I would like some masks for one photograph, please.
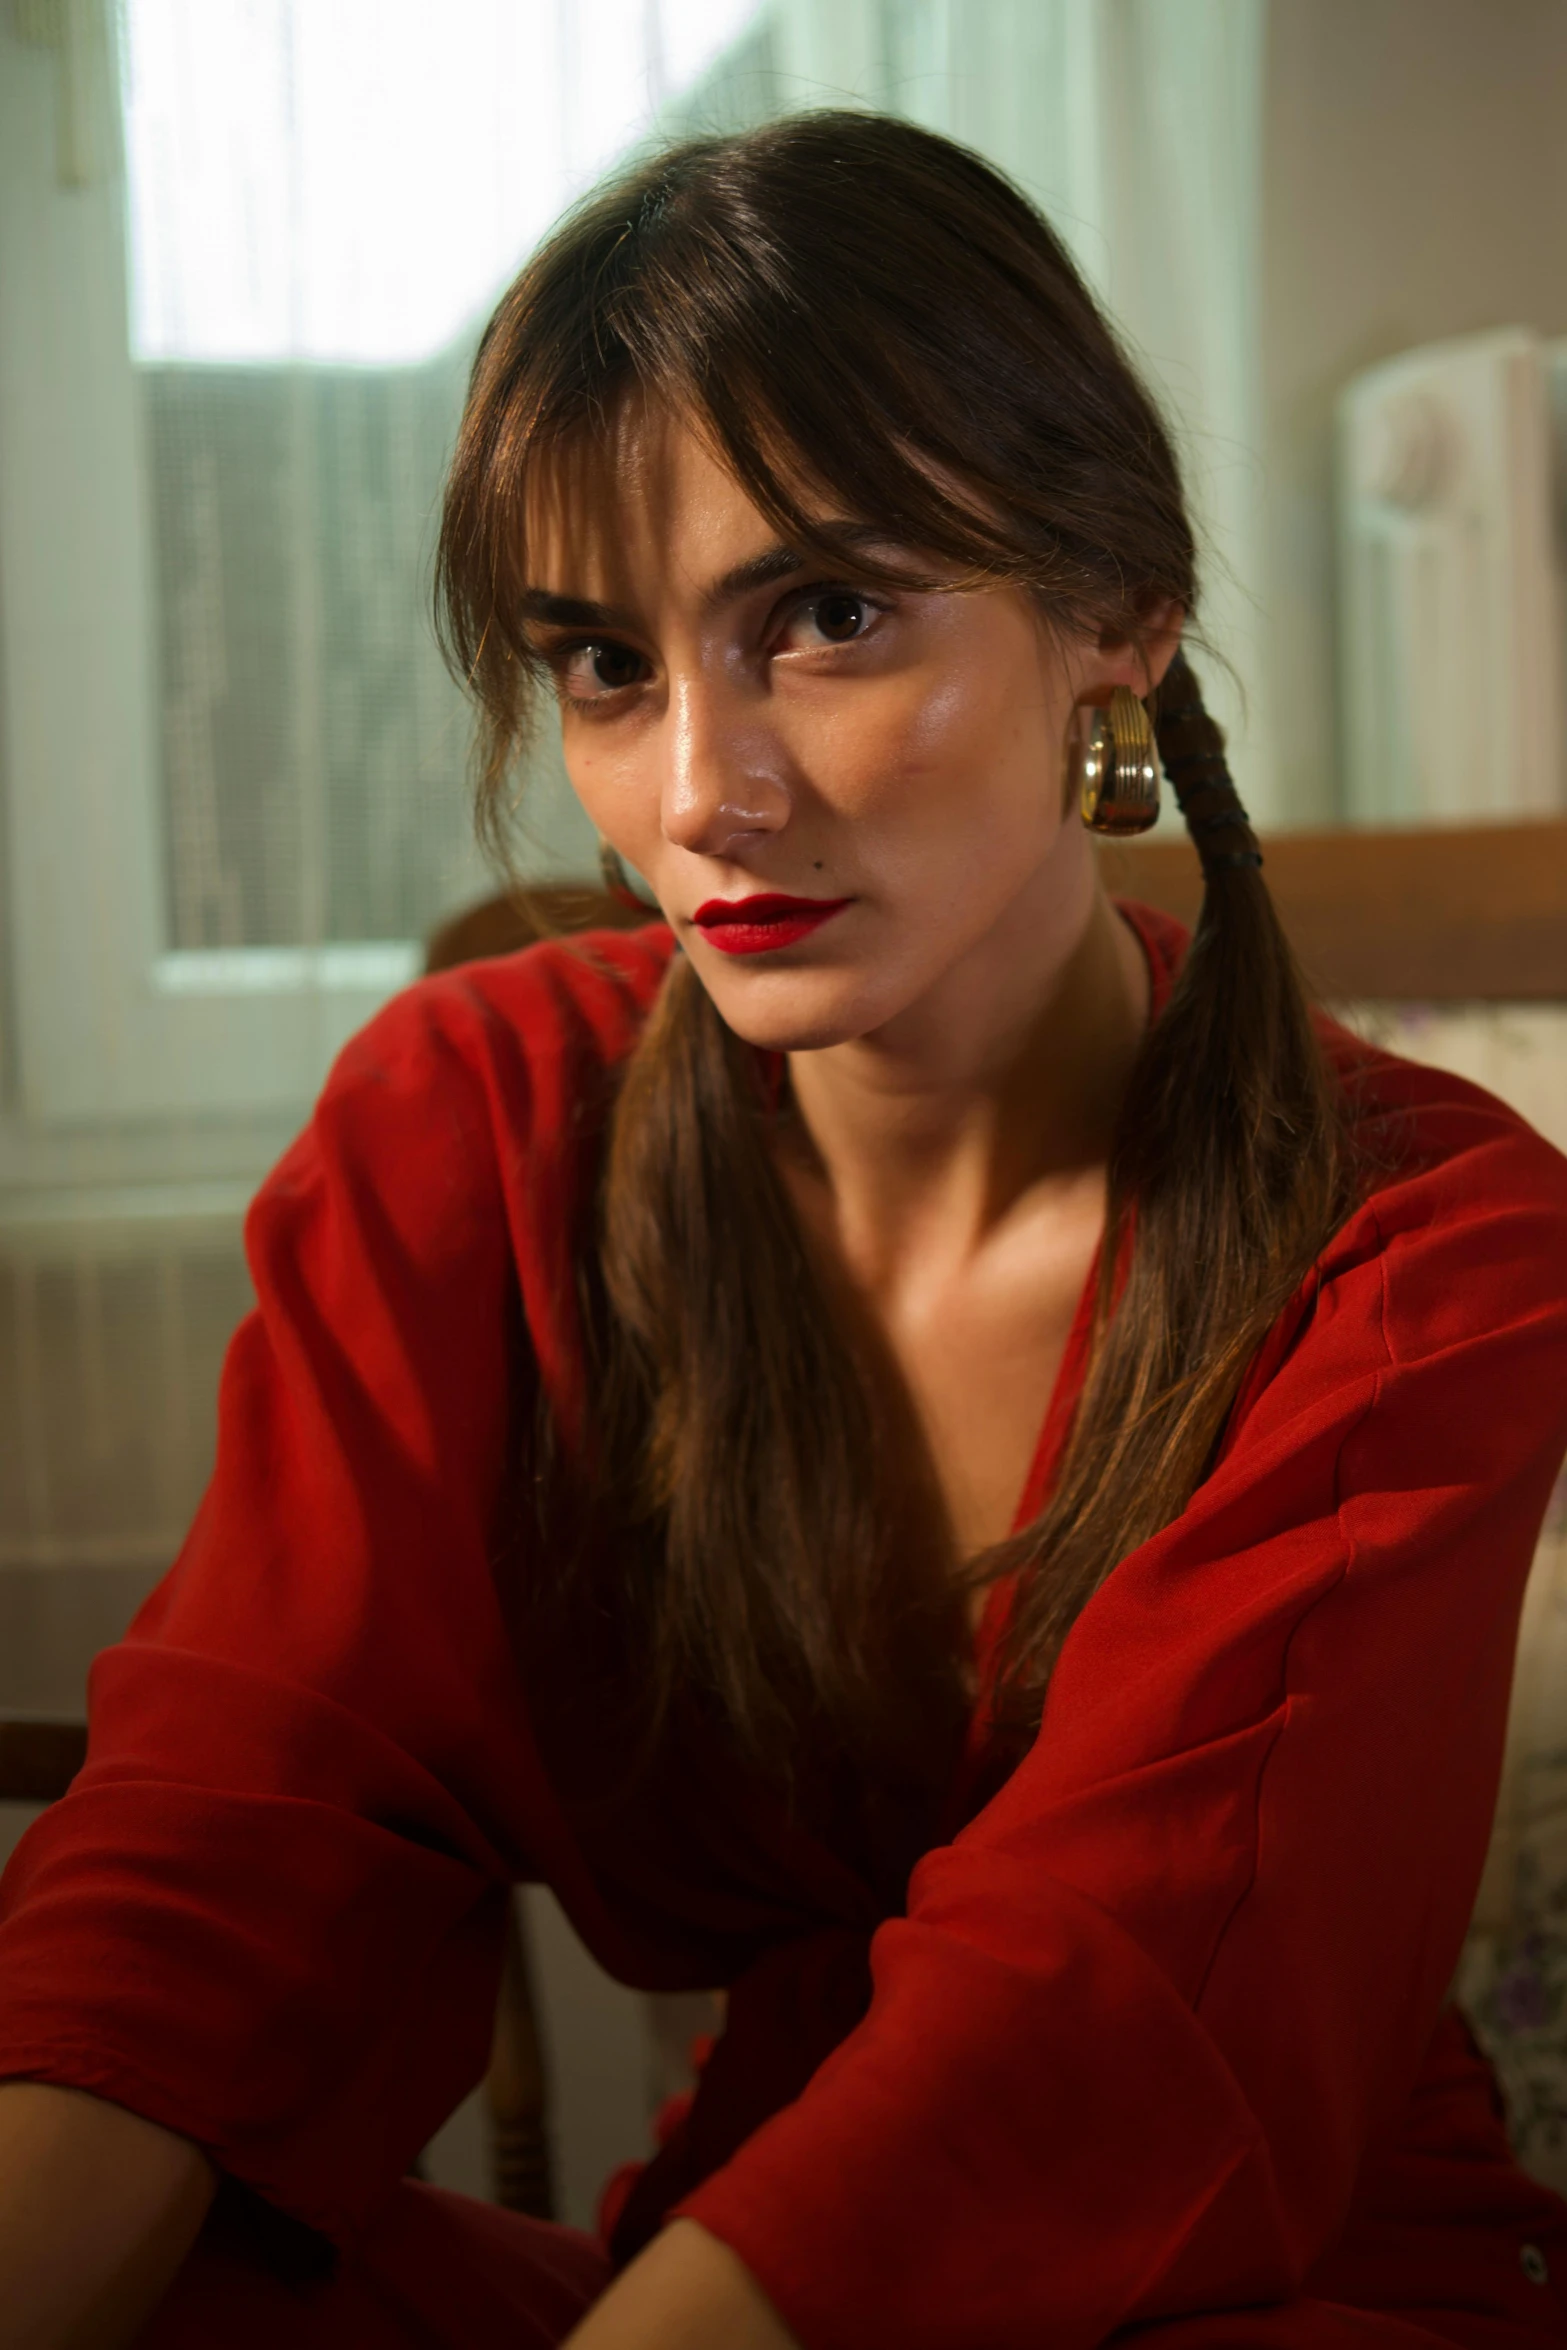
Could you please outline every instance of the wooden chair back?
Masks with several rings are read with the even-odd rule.
[[[87,1739],[86,1723],[46,1717],[17,1714],[0,1718],[0,1801],[47,1805],[63,1795],[85,1759]]]
[[[1324,1001],[1567,1001],[1567,821],[1554,820],[1427,830],[1338,830],[1264,836],[1265,878],[1314,992]],[[583,887],[543,889],[524,901],[499,895],[448,921],[431,939],[428,969],[513,950],[552,930],[634,926],[655,917]],[[1192,922],[1200,906],[1203,883],[1188,839],[1161,833],[1147,839],[1100,844],[1099,857],[1107,887]]]

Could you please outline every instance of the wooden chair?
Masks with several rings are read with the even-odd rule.
[[[544,2219],[556,2217],[548,2108],[547,2083],[529,1953],[516,1896],[508,1908],[507,1937],[484,2097],[488,2124],[491,2199],[505,2209]]]
[[[523,894],[500,894],[480,902],[444,922],[431,935],[426,945],[425,970],[434,972],[477,959],[512,952],[548,936],[565,935],[591,928],[634,929],[658,918],[656,909],[631,906],[587,885],[546,886]]]
[[[84,1723],[38,1716],[16,1715],[0,1718],[0,1801],[47,1805],[62,1796],[85,1759],[87,1735]]]
[[[1326,1002],[1567,1002],[1567,821],[1555,820],[1423,830],[1342,830],[1266,835],[1262,842],[1270,893],[1315,994]],[[1190,924],[1200,903],[1201,881],[1196,859],[1186,839],[1160,838],[1105,845],[1099,854],[1109,888],[1161,908]]]

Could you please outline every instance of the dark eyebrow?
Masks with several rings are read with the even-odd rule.
[[[737,600],[760,587],[776,583],[819,562],[819,557],[779,542],[723,574],[704,591],[703,601],[710,609]],[[880,525],[838,519],[820,524],[824,537],[837,541],[846,553],[875,546],[894,547],[899,543]]]
[[[814,558],[780,541],[736,565],[710,583],[702,592],[703,606],[712,610],[790,577],[807,568]],[[538,588],[526,588],[519,599],[521,618],[561,627],[635,630],[635,619],[623,608],[580,598],[557,595]],[[846,521],[823,524],[823,530],[848,550],[875,545],[892,546],[897,544],[881,526]]]
[[[558,595],[529,586],[519,596],[519,614],[522,619],[568,628],[613,628],[629,631],[635,628],[634,618],[621,608],[584,599]]]

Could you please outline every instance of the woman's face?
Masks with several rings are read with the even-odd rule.
[[[1147,689],[1132,646],[1053,640],[1023,591],[921,592],[864,588],[799,559],[690,429],[657,411],[624,425],[608,494],[586,504],[558,479],[538,497],[530,528],[529,632],[556,677],[568,774],[594,825],[649,886],[728,1025],[751,1043],[786,1051],[826,1046],[876,1032],[918,1003],[963,961],[1003,946],[1031,962],[1058,932],[1063,957],[1082,930],[1095,883],[1082,825],[1063,814],[1063,758],[1074,707],[1124,682]],[[877,540],[875,554],[931,577],[931,561]]]

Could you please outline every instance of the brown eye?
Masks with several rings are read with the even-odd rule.
[[[835,592],[816,599],[812,607],[817,627],[822,636],[833,642],[851,641],[863,628],[867,609],[865,599],[849,592]]]
[[[580,706],[604,700],[642,681],[647,667],[641,656],[624,645],[608,640],[591,640],[559,648],[551,657],[563,698]]]
[[[861,591],[844,586],[817,586],[801,593],[792,603],[778,644],[781,651],[805,653],[858,644],[880,627],[892,609],[889,604]]]
[[[628,648],[614,643],[602,643],[587,648],[593,677],[596,683],[607,690],[615,690],[637,681],[641,666],[640,657]]]

